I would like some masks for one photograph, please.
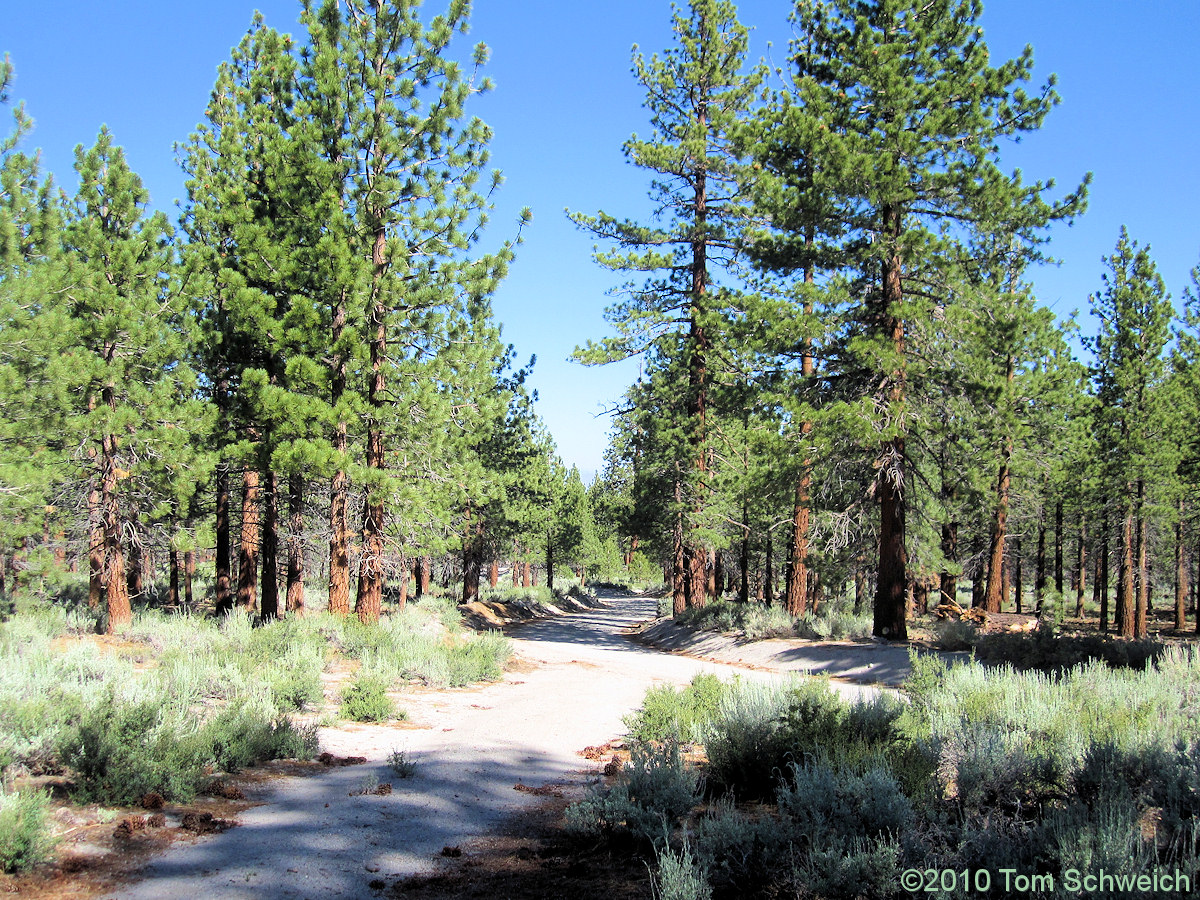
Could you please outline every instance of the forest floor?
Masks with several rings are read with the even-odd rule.
[[[625,759],[622,718],[640,705],[646,690],[657,683],[685,684],[701,671],[771,680],[799,670],[829,675],[840,692],[854,695],[900,684],[908,672],[908,646],[868,642],[740,641],[734,636],[692,631],[655,619],[655,598],[606,591],[601,606],[515,625],[509,630],[515,651],[502,681],[459,689],[410,688],[395,695],[409,719],[385,725],[340,724],[320,729],[321,759],[311,763],[275,763],[244,772],[193,804],[163,809],[167,827],[143,828],[145,811],[59,810],[59,820],[71,827],[54,864],[18,878],[0,877],[0,891],[47,900],[98,898],[154,900],[201,891],[206,900],[254,898],[515,898],[648,897],[648,859],[567,843],[561,829],[563,808]],[[416,767],[412,777],[399,778],[388,761],[397,752]]]

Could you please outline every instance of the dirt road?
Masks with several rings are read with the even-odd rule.
[[[122,900],[156,900],[193,895],[213,900],[252,898],[378,898],[370,882],[435,870],[442,850],[485,836],[503,820],[536,798],[514,785],[579,784],[593,764],[578,754],[584,747],[602,744],[624,732],[621,718],[639,705],[647,688],[656,683],[684,684],[700,671],[764,679],[782,677],[778,672],[730,665],[661,652],[629,640],[621,631],[655,615],[655,600],[645,597],[606,597],[606,608],[528,623],[512,633],[516,663],[503,682],[463,690],[411,692],[400,699],[410,718],[407,726],[354,726],[322,730],[321,748],[337,755],[366,757],[367,764],[331,770],[316,777],[284,779],[261,788],[260,805],[242,814],[238,827],[189,845],[178,845],[149,865],[134,884],[108,896]],[[416,764],[415,777],[397,780],[386,761],[397,748]],[[379,783],[393,784],[387,796],[361,792]],[[842,684],[839,689],[853,694],[871,689]]]

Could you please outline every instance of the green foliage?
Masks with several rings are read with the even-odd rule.
[[[1006,663],[1019,670],[1035,670],[1048,673],[1062,673],[1093,661],[1101,662],[1112,668],[1145,671],[1166,653],[1167,646],[1154,639],[1138,640],[1121,639],[1103,635],[1058,635],[1050,628],[1038,628],[1031,635],[1000,633],[978,636],[973,642],[976,658],[994,664]]]
[[[668,846],[656,850],[658,871],[657,878],[652,878],[651,893],[653,900],[711,900],[712,889],[707,880],[704,872],[692,855],[690,847],[686,841],[678,854]]]
[[[410,758],[407,752],[402,749],[395,749],[388,755],[388,765],[391,772],[397,777],[402,779],[406,779],[414,776],[416,772],[417,766],[416,762]]]
[[[504,664],[511,653],[510,643],[502,634],[490,632],[476,634],[463,632],[457,607],[448,598],[429,603],[411,604],[400,614],[384,617],[377,626],[365,626],[354,619],[331,617],[322,621],[321,629],[335,639],[348,657],[363,660],[364,667],[391,680],[419,679],[432,686],[458,686],[501,678]],[[445,621],[451,621],[454,629],[447,633]]]
[[[244,767],[275,759],[310,759],[315,756],[318,748],[316,727],[312,725],[298,726],[287,716],[271,716],[271,712],[246,701],[226,708],[205,723],[202,732],[205,743],[210,747],[215,766],[219,771],[234,772]]]
[[[730,794],[709,803],[704,813],[695,824],[691,838],[698,860],[714,886],[735,889],[740,893],[753,895],[765,890],[780,877],[780,861],[788,857],[791,845],[802,842],[804,837],[793,829],[791,820],[757,814],[755,808],[739,809]]]
[[[870,616],[858,616],[827,603],[817,616],[807,613],[800,617],[792,617],[781,606],[718,600],[701,607],[689,608],[676,618],[679,623],[689,627],[720,632],[740,632],[749,640],[761,640],[777,637],[798,637],[811,640],[846,640],[871,636]]]
[[[630,837],[638,842],[661,847],[666,845],[680,817],[688,813],[699,798],[699,786],[695,775],[685,768],[678,742],[669,741],[655,745],[636,744],[632,747],[630,763],[618,776],[612,788],[593,787],[585,799],[569,807],[566,814],[566,825],[569,831],[580,837],[613,839],[618,836]]]
[[[166,798],[186,800],[194,796],[204,777],[204,765],[210,761],[204,743],[197,733],[197,722],[174,709],[161,696],[126,702],[111,689],[97,703],[86,710],[77,726],[65,734],[57,751],[58,757],[74,776],[73,796],[84,802],[131,804],[148,792],[156,791]]]
[[[677,691],[671,684],[652,688],[648,691],[639,710],[624,719],[630,738],[638,743],[679,741],[694,742],[702,740],[707,726],[716,716],[723,696],[729,688],[714,674],[702,673],[695,676],[687,687]]]
[[[352,682],[343,689],[341,696],[341,709],[343,717],[360,722],[384,722],[397,717],[404,718],[403,714],[398,712],[394,703],[387,693],[391,686],[388,681],[376,675],[360,673]]]
[[[708,759],[707,780],[709,789],[716,792],[732,792],[742,800],[771,798],[789,760],[789,749],[781,732],[782,719],[788,707],[788,688],[751,682],[742,682],[722,698],[718,713],[711,725],[704,744]]]
[[[1052,677],[970,664],[948,666],[932,654],[914,657],[909,703],[883,695],[868,702],[847,703],[818,681],[773,688],[737,682],[726,696],[707,743],[709,784],[725,792],[694,824],[695,864],[718,890],[768,894],[785,891],[806,896],[894,896],[900,868],[981,869],[1050,873],[1060,885],[1067,869],[1138,874],[1165,867],[1193,878],[1200,874],[1200,736],[1194,718],[1199,652],[1174,649],[1145,671],[1111,670],[1096,662]],[[776,801],[773,809],[744,803],[752,799]],[[1144,833],[1149,816],[1156,823],[1153,838]]]
[[[0,786],[0,871],[9,874],[20,873],[35,866],[48,858],[55,842],[51,833],[49,811],[49,794],[43,791],[25,790],[14,792]]]

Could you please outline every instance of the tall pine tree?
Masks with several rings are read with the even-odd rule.
[[[875,636],[898,640],[906,637],[908,435],[915,415],[908,401],[909,322],[928,317],[935,305],[948,299],[944,273],[984,250],[974,239],[1000,230],[1015,236],[1022,252],[1032,259],[1044,225],[1082,209],[1083,187],[1057,203],[1046,199],[1051,183],[1024,184],[1019,174],[1005,175],[998,164],[1001,140],[1037,129],[1058,99],[1051,84],[1030,95],[1022,86],[1033,70],[1032,51],[993,67],[978,22],[982,5],[976,0],[800,0],[795,11],[807,34],[797,47],[790,114],[774,138],[772,164],[802,170],[818,200],[817,215],[806,224],[823,250],[818,262],[836,272],[858,275],[851,296],[858,327],[844,346],[840,375],[858,379],[862,400],[857,442],[874,446],[876,473],[873,494],[881,512],[874,622]]]

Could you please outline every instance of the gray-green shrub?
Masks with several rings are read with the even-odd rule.
[[[717,715],[722,697],[728,688],[715,674],[701,673],[696,675],[688,685],[681,689],[668,685],[651,687],[647,692],[640,708],[623,719],[632,740],[643,742],[652,741],[673,741],[695,742],[701,740],[708,725]]]
[[[388,680],[372,673],[360,674],[341,692],[341,710],[343,717],[360,722],[384,722],[397,716],[396,706],[387,693],[391,686]]]
[[[668,847],[660,848],[656,853],[658,874],[652,881],[652,897],[656,900],[711,900],[712,889],[702,868],[693,857],[689,844],[685,841],[681,849],[677,852]]]
[[[22,872],[47,859],[55,843],[50,827],[49,812],[49,796],[45,791],[29,790],[11,792],[0,786],[0,870],[9,874]]]
[[[814,761],[791,764],[789,781],[777,792],[778,810],[818,844],[844,846],[858,838],[896,837],[913,824],[915,813],[911,802],[903,792],[899,783],[886,767],[880,766],[859,774]]]
[[[673,741],[661,744],[632,746],[630,764],[624,768],[610,788],[594,786],[585,798],[569,807],[566,814],[567,830],[578,836],[610,838],[625,834],[638,842],[664,846],[681,817],[690,811],[699,799],[699,783],[697,777],[685,767],[679,745]]]

